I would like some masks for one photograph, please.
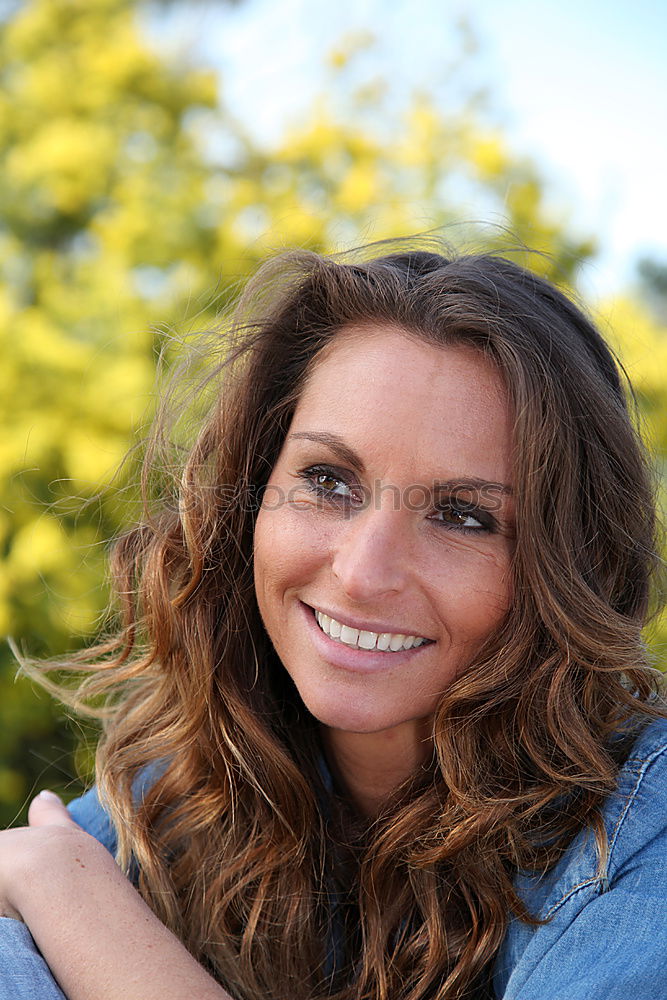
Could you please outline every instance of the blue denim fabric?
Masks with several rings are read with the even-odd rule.
[[[526,873],[517,878],[517,889],[533,914],[550,922],[536,928],[512,921],[496,961],[494,983],[497,1000],[667,1000],[667,720],[659,720],[647,727],[635,744],[619,776],[617,788],[605,803],[604,820],[610,847],[605,870],[599,873],[594,837],[584,830],[555,868],[543,879]],[[0,917],[0,1000],[63,1000],[63,996],[23,923]],[[68,806],[74,819],[113,852],[116,834],[93,789]]]
[[[494,989],[501,1000],[667,1000],[667,721],[659,720],[647,727],[634,745],[619,778],[616,791],[607,800],[603,814],[610,852],[604,870],[599,873],[594,838],[588,830],[579,835],[556,867],[544,878],[523,874],[517,880],[518,891],[531,912],[539,918],[550,918],[547,924],[535,928],[514,920],[510,926],[495,965]]]
[[[11,918],[0,918],[0,1000],[64,1000],[64,995],[53,978],[47,965],[38,950],[25,924]]]
[[[72,818],[85,830],[99,841],[115,856],[117,841],[116,832],[110,818],[103,808],[99,801],[96,788],[94,786],[82,796],[72,801],[68,806],[68,810]]]

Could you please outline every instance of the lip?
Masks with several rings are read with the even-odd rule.
[[[384,624],[379,624],[375,622],[361,620],[347,614],[341,614],[332,612],[320,605],[314,606],[304,604],[312,613],[316,610],[339,622],[352,628],[356,628],[360,631],[370,631],[379,634],[383,633],[400,634],[428,639],[430,637],[425,636],[420,633],[415,633],[408,631],[404,631],[399,628],[391,628]]]
[[[411,659],[424,651],[432,642],[408,650],[390,651],[363,650],[348,646],[332,639],[324,633],[317,623],[313,608],[305,603],[300,603],[306,626],[311,636],[316,650],[325,661],[333,666],[355,673],[366,674],[385,672],[408,663]],[[369,627],[364,630],[377,631]]]

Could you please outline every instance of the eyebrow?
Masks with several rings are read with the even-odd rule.
[[[298,439],[311,441],[325,445],[345,463],[361,474],[366,471],[363,462],[356,452],[345,443],[343,439],[334,434],[327,432],[309,431],[291,433],[287,436],[289,440]],[[507,484],[489,481],[476,477],[457,477],[445,479],[435,479],[434,483],[439,491],[454,491],[462,489],[477,490],[492,488],[497,492],[507,496],[513,496],[513,488]]]
[[[349,447],[341,438],[334,434],[323,432],[312,431],[310,432],[295,432],[288,435],[288,439],[303,439],[323,444],[328,447],[343,461],[357,471],[364,473],[365,469],[364,463],[354,450]]]

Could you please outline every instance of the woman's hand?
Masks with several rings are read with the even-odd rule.
[[[30,828],[37,828],[47,826],[58,826],[71,829],[82,830],[71,817],[67,809],[59,797],[54,793],[48,790],[42,790],[33,801],[29,808],[28,819]]]
[[[103,851],[107,856],[103,863],[108,864],[108,852],[73,821],[60,798],[51,791],[42,791],[32,802],[29,809],[29,827],[16,828],[0,832],[0,916],[22,920],[24,907],[28,897],[41,894],[48,899],[49,882],[60,875],[57,866],[84,854],[93,858]],[[80,858],[73,863],[84,864]]]
[[[68,1000],[188,1000],[195,995],[199,1000],[230,1000],[229,995],[211,978],[147,906],[106,849],[71,819],[65,807],[53,793],[42,793],[30,804],[29,827],[0,832],[0,913],[24,921]]]

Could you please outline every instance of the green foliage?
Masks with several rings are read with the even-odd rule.
[[[500,132],[484,124],[471,102],[446,115],[429,95],[417,94],[401,112],[393,112],[382,84],[353,90],[342,103],[314,99],[310,113],[271,147],[255,141],[221,103],[216,75],[162,54],[143,37],[133,0],[28,0],[12,7],[0,26],[0,330],[4,382],[0,402],[4,432],[0,445],[0,634],[13,634],[33,655],[57,654],[88,640],[98,630],[107,598],[105,580],[106,541],[137,515],[131,461],[120,476],[113,476],[152,407],[157,354],[170,342],[170,331],[209,326],[243,279],[267,252],[296,244],[327,250],[456,223],[451,239],[498,247],[522,241],[545,256],[525,256],[527,263],[559,281],[576,287],[577,269],[595,247],[546,210],[544,185],[534,164],[512,153]],[[7,648],[0,655],[0,822],[11,822],[35,784],[76,791],[75,739],[58,708],[23,680],[14,681],[15,665]],[[656,450],[667,452],[667,366],[651,360],[666,354],[667,335],[636,303],[621,301],[609,313],[639,389]],[[329,93],[344,94],[354,55],[349,49],[332,53]],[[460,225],[463,200],[486,218],[502,216],[512,235]],[[91,755],[84,749],[77,762],[85,769]]]
[[[0,632],[23,638],[32,653],[59,653],[94,632],[106,598],[104,586],[105,540],[115,534],[133,511],[131,496],[107,487],[150,403],[159,335],[150,331],[151,323],[183,313],[182,301],[202,283],[215,228],[200,213],[209,172],[189,123],[194,113],[216,107],[216,82],[213,74],[165,63],[140,39],[132,4],[118,0],[36,0],[23,6],[0,27],[0,159],[4,165],[0,186],[0,330],[5,385],[0,400],[4,433],[0,446],[2,568],[0,580]],[[54,746],[70,743],[47,698],[36,699],[27,683],[13,683],[14,666],[6,649],[2,661],[0,808],[6,821],[37,780],[63,786],[74,777],[71,760],[55,770],[46,763],[55,757]]]

